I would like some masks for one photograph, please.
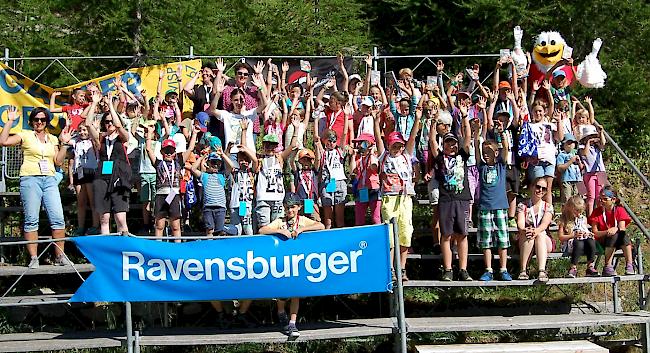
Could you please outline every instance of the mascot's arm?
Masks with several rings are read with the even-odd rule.
[[[599,51],[602,45],[602,40],[598,37],[593,43],[592,51],[586,56],[584,61],[579,65],[575,76],[582,86],[589,88],[600,88],[604,87],[605,82],[607,75],[603,70],[597,57]]]

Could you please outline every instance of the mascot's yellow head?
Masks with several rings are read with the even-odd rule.
[[[541,32],[537,38],[533,52],[533,60],[540,65],[549,68],[562,59],[562,57],[566,43],[562,36],[557,32]]]

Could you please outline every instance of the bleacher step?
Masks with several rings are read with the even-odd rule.
[[[121,347],[125,337],[124,333],[110,332],[67,333],[35,332],[37,333],[26,333],[4,334],[0,335],[0,352],[30,352],[39,351],[70,350]]]
[[[517,343],[474,344],[436,345],[431,345],[415,346],[418,353],[506,353],[533,353],[537,352],[552,353],[606,353],[610,350],[585,340],[578,341],[531,342]]]
[[[471,281],[450,281],[428,280],[410,280],[403,283],[404,287],[440,287],[444,288],[455,287],[493,287],[516,286],[545,285],[589,284],[594,283],[611,283],[625,281],[646,281],[650,280],[649,275],[623,275],[625,276],[601,277],[588,277],[566,278],[550,278],[546,284],[541,283],[535,279],[525,280],[502,281],[498,280],[488,281],[481,281],[477,280]]]

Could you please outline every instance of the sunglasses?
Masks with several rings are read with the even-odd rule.
[[[331,135],[329,137],[328,135],[327,141],[332,142],[332,143],[337,142],[337,136]]]
[[[33,121],[31,122],[36,122],[47,123],[48,119],[46,118],[35,118],[31,120]]]
[[[105,120],[104,123],[106,125],[113,124],[113,120]]]
[[[238,72],[236,73],[238,76],[247,77],[249,76],[249,73],[247,72]]]
[[[535,185],[535,189],[538,191],[547,192],[548,188],[540,185]]]
[[[167,148],[160,151],[165,155],[173,155],[175,153],[175,149],[173,148]]]

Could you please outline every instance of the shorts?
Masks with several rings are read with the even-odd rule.
[[[322,206],[326,207],[330,207],[336,205],[343,204],[346,202],[347,192],[347,184],[346,180],[336,180],[336,190],[332,193],[327,192],[325,187],[321,187],[321,200]]]
[[[108,193],[109,180],[101,178],[97,178],[93,180],[93,188],[94,196],[95,210],[99,215],[112,212],[117,213],[128,212],[129,208],[129,199],[131,191],[129,188],[120,187],[115,189],[110,193]]]
[[[478,221],[478,231],[477,235],[478,239],[478,244],[481,249],[490,249],[496,247],[502,249],[510,247],[510,243],[508,229],[507,225],[508,211],[507,209],[498,209],[496,210],[479,210]]]
[[[255,211],[257,219],[257,227],[260,228],[267,225],[276,219],[284,216],[283,201],[260,201],[258,200],[256,204]]]
[[[625,231],[619,231],[611,237],[607,236],[603,239],[604,245],[609,248],[612,247],[616,249],[620,249],[624,246],[631,245],[631,241],[629,237]]]
[[[155,196],[155,201],[154,214],[156,218],[164,218],[177,219],[181,217],[181,194],[176,194],[170,205],[166,202],[167,194],[159,194]]]
[[[139,196],[140,202],[144,203],[146,202],[150,202],[154,201],[156,194],[156,173],[144,173],[140,175],[140,182],[141,186]]]
[[[433,205],[438,205],[439,201],[439,182],[437,179],[433,178],[427,183],[428,197],[429,195],[430,204]]]
[[[252,205],[248,204],[245,216],[239,216],[239,208],[231,208],[230,219],[231,226],[235,226],[238,232],[238,235],[254,235],[253,229],[252,214]]]
[[[506,191],[515,194],[519,194],[520,186],[520,175],[519,168],[515,165],[508,165],[506,173]]]
[[[548,162],[540,161],[535,165],[529,165],[528,170],[528,176],[531,181],[537,178],[544,177],[555,177],[555,165]]]
[[[470,200],[470,204],[473,204],[478,197],[478,194],[480,189],[480,185],[479,181],[480,177],[478,168],[474,165],[475,166],[469,166],[467,171],[468,183],[472,200]]]
[[[73,185],[80,185],[92,183],[95,177],[95,169],[87,168],[83,168],[82,176],[80,179],[78,173],[74,173],[73,176]]]
[[[569,198],[573,197],[571,196],[579,195],[578,188],[578,183],[580,182],[574,181],[576,182],[572,182],[566,181],[568,182],[562,182],[561,185],[561,201],[563,204],[567,202]]]
[[[206,230],[213,230],[215,233],[224,231],[225,218],[226,216],[226,211],[225,207],[213,206],[207,206],[202,209],[203,219],[204,224]]]
[[[24,226],[23,228],[25,232],[33,232],[39,230],[39,225],[41,206],[45,209],[50,222],[51,229],[58,230],[65,229],[65,222],[62,204],[58,187],[58,182],[55,176],[22,176],[20,179],[20,194],[24,215]]]
[[[455,200],[453,201],[447,201],[438,203],[439,213],[439,225],[442,236],[449,236],[456,234],[467,236],[468,234],[469,210],[469,200]]]
[[[394,195],[390,196],[382,196],[381,213],[382,218],[385,222],[389,222],[392,218],[396,218],[398,230],[399,245],[403,247],[410,247],[413,232],[412,217],[412,198],[408,195]],[[390,244],[392,249],[394,246],[392,225],[389,229]]]

